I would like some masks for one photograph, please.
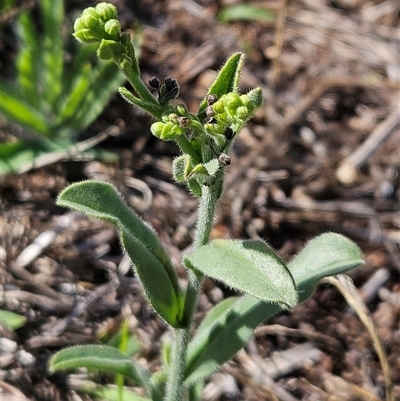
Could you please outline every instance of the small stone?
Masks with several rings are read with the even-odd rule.
[[[36,363],[36,359],[33,355],[22,349],[16,352],[16,360],[24,367],[28,367],[32,366]]]
[[[216,304],[222,301],[224,296],[224,295],[222,291],[219,287],[215,287],[209,291],[208,295],[210,300],[215,304]]]
[[[0,355],[2,356],[14,353],[17,349],[17,343],[9,339],[5,338],[0,338]]]

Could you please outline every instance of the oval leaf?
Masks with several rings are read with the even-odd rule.
[[[209,376],[223,364],[234,356],[249,340],[254,329],[264,320],[283,310],[282,305],[267,303],[246,295],[233,301],[229,298],[210,310],[199,327],[189,346],[185,374],[185,380],[188,384]],[[361,252],[357,245],[347,238],[341,235],[332,233],[326,233],[310,241],[303,250],[288,266],[291,271],[300,295],[300,303],[310,296],[315,286],[320,279],[329,275],[342,273],[364,263]]]
[[[204,246],[198,248],[184,258],[185,265],[201,272],[205,275],[223,283],[229,287],[249,294],[264,301],[281,304],[290,309],[297,305],[297,292],[293,278],[285,264],[265,242],[250,240],[237,241],[218,239]]]
[[[58,201],[59,205],[68,207],[86,214],[112,223],[119,229],[120,238],[125,250],[135,265],[136,271],[140,279],[147,297],[154,309],[173,327],[182,327],[184,297],[178,281],[177,274],[167,253],[159,241],[156,233],[137,216],[125,203],[114,187],[109,183],[94,181],[85,181],[80,183],[73,184],[65,189],[59,196]]]
[[[288,265],[289,268],[299,288],[300,303],[302,302],[312,294],[317,283],[321,278],[329,276],[343,273],[359,265],[364,264],[362,257],[362,252],[356,244],[345,236],[335,233],[325,233],[309,241],[304,249]]]

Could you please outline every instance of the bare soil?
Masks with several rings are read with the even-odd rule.
[[[115,0],[125,30],[140,22],[144,35],[140,62],[144,79],[171,76],[179,80],[182,99],[193,112],[224,61],[233,51],[245,51],[246,61],[242,79],[242,91],[261,85],[266,103],[239,136],[227,174],[225,192],[219,204],[212,238],[263,238],[275,247],[285,260],[290,260],[310,238],[327,231],[339,232],[354,240],[362,248],[366,264],[350,272],[385,352],[382,362],[370,332],[336,287],[323,283],[311,298],[294,310],[262,324],[249,344],[208,381],[203,400],[285,400],[400,400],[400,177],[399,85],[400,7],[397,1],[340,0],[315,2],[307,0],[245,2],[272,10],[276,18],[268,22],[246,21],[218,22],[219,11],[236,1]],[[190,244],[195,230],[197,201],[171,179],[171,159],[178,154],[174,144],[157,141],[149,132],[151,120],[116,96],[83,138],[116,126],[118,133],[100,146],[119,155],[119,162],[113,165],[92,161],[64,161],[1,179],[1,200],[0,275],[2,288],[2,308],[24,315],[28,322],[14,333],[2,328],[0,336],[16,342],[18,349],[1,358],[0,381],[4,400],[72,401],[93,399],[80,391],[83,381],[112,382],[112,378],[62,373],[48,376],[45,365],[52,354],[68,345],[97,343],[117,332],[124,318],[142,346],[136,359],[153,371],[159,369],[160,340],[167,328],[145,302],[138,282],[122,254],[116,233],[110,226],[60,208],[55,203],[56,195],[71,182],[92,178],[111,181],[144,219],[153,225],[170,254],[183,281],[186,275],[180,263],[182,254]],[[207,280],[198,306],[197,321],[216,303],[233,293],[222,286]],[[11,64],[16,51],[11,33],[17,7],[5,22],[1,50]],[[23,260],[20,255],[46,230],[55,235],[40,253]],[[66,0],[68,16],[94,2]],[[34,357],[33,362],[20,356],[24,350]],[[368,139],[370,151],[363,147]],[[4,73],[12,72],[10,63]],[[24,2],[34,8],[36,2]]]

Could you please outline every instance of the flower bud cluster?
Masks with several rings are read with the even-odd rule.
[[[121,27],[119,22],[117,19],[117,11],[115,6],[109,3],[102,2],[96,5],[96,7],[89,7],[84,10],[80,18],[75,21],[74,28],[74,35],[79,42],[86,43],[100,42],[104,39],[109,40],[118,41],[121,33]]]
[[[229,92],[213,103],[207,108],[207,115],[211,117],[205,124],[205,128],[208,132],[212,132],[226,136],[227,129],[231,132],[236,133],[242,128],[245,122],[251,118],[255,110],[261,106],[262,102],[262,94],[260,88],[256,88],[248,93],[241,95],[233,92]],[[234,134],[230,136],[233,137]]]
[[[167,141],[176,140],[179,136],[184,134],[188,128],[185,127],[186,123],[182,124],[183,117],[178,117],[178,115],[171,113],[161,121],[153,123],[151,127],[151,131],[153,135],[162,140]]]

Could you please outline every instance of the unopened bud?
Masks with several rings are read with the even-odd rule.
[[[215,103],[218,99],[218,97],[214,94],[208,94],[206,97],[206,101],[209,106]]]
[[[102,3],[97,4],[95,8],[97,15],[105,22],[112,19],[116,19],[117,17],[117,11],[116,7],[112,4],[104,2],[100,2]]]
[[[247,93],[247,95],[249,98],[251,103],[255,109],[261,108],[263,101],[262,91],[260,87],[256,88]]]
[[[105,23],[104,29],[106,33],[113,37],[118,37],[121,31],[121,26],[118,20],[114,19],[111,19]]]
[[[189,127],[191,123],[191,119],[188,117],[178,117],[178,120],[177,120],[180,127]]]
[[[160,87],[160,80],[156,77],[152,77],[149,81],[149,85],[154,89],[159,89]]]

